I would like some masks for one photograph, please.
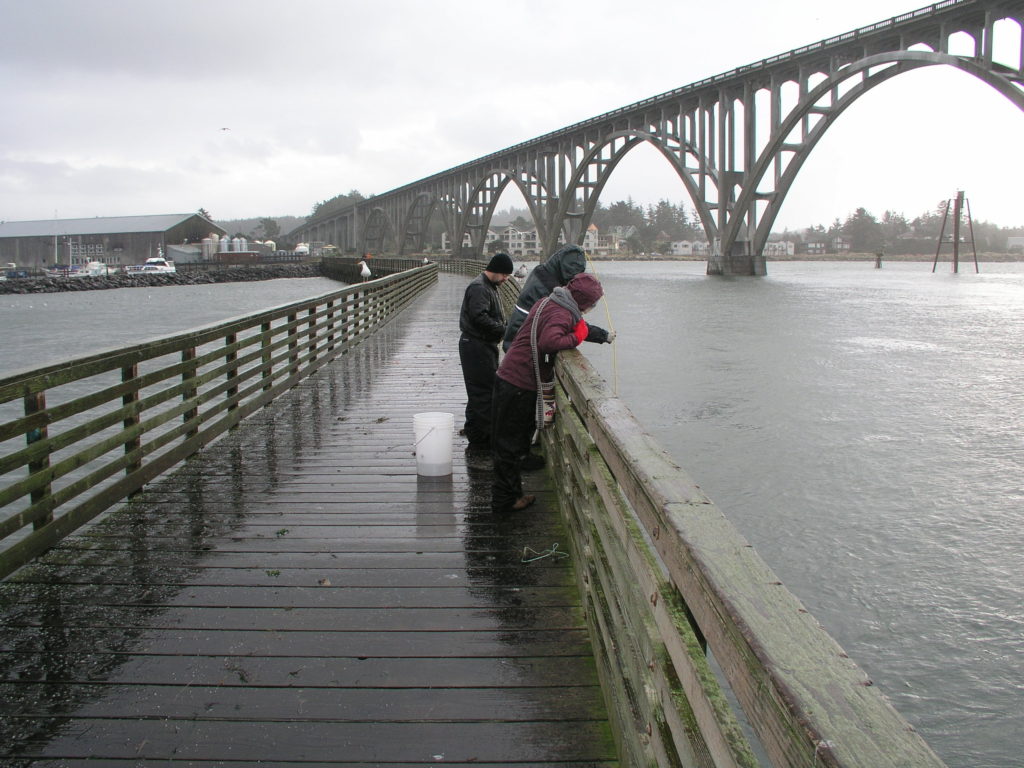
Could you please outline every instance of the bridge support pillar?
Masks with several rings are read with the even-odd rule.
[[[736,276],[766,276],[766,262],[762,253],[751,254],[748,241],[737,241],[732,246],[728,254],[714,253],[708,258],[707,275]]]

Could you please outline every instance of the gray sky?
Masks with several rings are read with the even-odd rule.
[[[0,221],[185,212],[204,207],[217,219],[308,214],[314,203],[349,190],[376,194],[596,115],[787,50],[920,7],[919,2],[790,0],[701,3],[687,0],[423,0],[0,0],[3,40],[0,52]],[[826,134],[801,171],[775,227],[829,224],[863,205],[878,217],[888,207],[912,218],[964,188],[975,219],[1024,225],[1024,113],[982,82],[953,69],[934,67],[894,78],[857,101]],[[688,202],[682,183],[653,151],[641,146],[616,169],[601,199],[606,205],[631,195],[637,202]],[[1019,31],[999,50],[1020,57]],[[517,192],[506,192],[498,206],[521,205]]]

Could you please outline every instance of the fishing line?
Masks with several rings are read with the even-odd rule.
[[[613,379],[612,386],[614,395],[618,397],[618,379],[617,356],[617,347],[614,342],[610,345],[612,348],[612,373]],[[609,334],[614,332],[607,295],[602,295],[602,300],[604,304]],[[590,256],[584,251],[585,258],[590,267],[592,273],[600,282],[600,277]]]
[[[559,550],[559,545],[556,541],[549,549],[539,552],[528,546],[524,546],[521,562],[528,563],[536,561],[547,557],[564,558],[569,557],[569,553],[564,551]]]

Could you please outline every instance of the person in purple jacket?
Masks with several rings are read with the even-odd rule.
[[[543,389],[545,384],[553,381],[555,357],[560,350],[575,348],[588,337],[589,328],[581,316],[596,305],[603,293],[600,282],[590,274],[582,273],[573,277],[565,287],[556,287],[549,295],[533,305],[497,370],[492,401],[492,445],[494,468],[492,491],[492,511],[496,513],[518,512],[534,504],[535,496],[523,494],[521,472],[535,431],[544,425]],[[609,333],[606,340],[610,344],[614,339],[614,333]]]

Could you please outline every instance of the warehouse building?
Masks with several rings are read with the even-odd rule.
[[[198,213],[137,216],[0,222],[0,264],[15,264],[18,269],[40,270],[63,266],[83,265],[95,261],[116,267],[142,263],[148,258],[166,254],[169,246],[201,243],[204,238],[217,238],[226,234],[224,230]]]

